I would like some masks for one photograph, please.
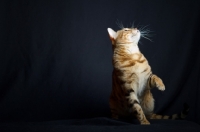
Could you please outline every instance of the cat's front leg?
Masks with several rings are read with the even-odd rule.
[[[128,106],[132,112],[132,114],[134,114],[137,118],[139,121],[141,125],[149,125],[150,123],[146,118],[145,114],[144,113],[140,104],[139,103],[136,93],[135,94],[134,90],[130,90],[132,91],[129,91],[129,93],[127,97],[128,105]]]
[[[151,88],[153,87],[157,87],[159,90],[164,91],[165,89],[165,85],[164,85],[162,80],[157,76],[153,74],[149,77],[149,84]]]

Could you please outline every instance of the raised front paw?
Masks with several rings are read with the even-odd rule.
[[[164,91],[165,89],[165,88],[164,84],[160,84],[162,85],[157,86],[159,90]]]
[[[165,90],[165,86],[160,78],[157,78],[156,81],[156,86],[159,90],[164,91]]]

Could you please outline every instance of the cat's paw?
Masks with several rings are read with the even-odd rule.
[[[164,84],[157,86],[159,90],[164,91],[165,89],[165,88]]]
[[[141,125],[150,125],[150,122],[147,120],[145,120],[141,122]]]
[[[157,78],[156,82],[156,86],[159,90],[164,91],[165,90],[165,86],[160,78]]]

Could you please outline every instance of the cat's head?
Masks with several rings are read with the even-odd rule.
[[[119,29],[116,33],[113,29],[109,28],[107,29],[111,40],[113,45],[120,44],[129,44],[133,43],[134,44],[138,44],[139,40],[141,35],[139,30],[136,28],[124,28],[120,30]]]

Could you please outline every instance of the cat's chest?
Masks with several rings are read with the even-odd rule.
[[[141,62],[136,62],[135,65],[134,64],[131,68],[131,71],[137,73],[142,76],[143,74],[142,75],[143,71],[146,71],[144,70],[150,67],[147,62],[139,63]]]
[[[131,59],[134,63],[131,67],[130,67],[132,72],[135,72],[139,74],[144,72],[146,68],[147,69],[150,68],[150,67],[147,60],[146,59],[143,55],[137,56],[139,55],[133,55]]]

